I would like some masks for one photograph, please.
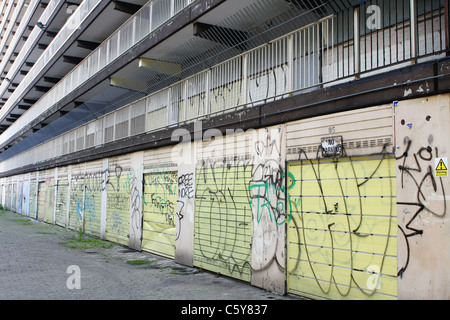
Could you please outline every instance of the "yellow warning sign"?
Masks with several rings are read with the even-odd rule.
[[[447,158],[436,158],[435,161],[436,166],[435,167],[435,175],[438,176],[447,176],[448,174],[448,165]]]

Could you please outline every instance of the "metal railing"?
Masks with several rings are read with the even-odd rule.
[[[36,44],[37,40],[44,31],[40,27],[35,26],[28,37],[27,40],[22,47],[19,52],[8,72],[5,78],[13,79],[22,66],[32,49]],[[52,0],[47,5],[45,10],[40,17],[39,21],[44,25],[48,24],[49,20],[53,17],[58,8],[58,1]],[[0,96],[2,96],[6,91],[9,85],[5,80],[0,87]],[[1,61],[2,71],[7,61]],[[28,22],[24,25],[28,26]],[[31,10],[26,13],[30,12],[31,14]]]
[[[0,136],[0,144],[8,140],[20,131],[23,127],[32,122],[35,118],[44,113],[50,108],[110,64],[128,50],[175,15],[182,9],[191,4],[194,0],[154,0],[149,2],[144,6],[132,17],[77,66],[54,86],[51,90],[44,95]],[[49,46],[11,96],[0,111],[0,119],[4,118],[8,113],[18,102],[19,95],[23,91],[42,69],[50,58],[55,54],[57,50],[100,2],[100,0],[85,0],[73,14]]]
[[[221,63],[209,69],[196,74],[55,138],[2,163],[3,170],[46,160],[146,132],[150,132],[241,108],[250,107],[292,95],[312,90],[376,72],[385,72],[408,63],[414,63],[431,55],[435,58],[449,50],[446,41],[445,8],[443,0],[435,2],[402,0],[403,4],[399,6],[398,1],[372,0],[335,15],[329,16],[256,48]],[[387,13],[373,25],[373,10]],[[411,3],[415,5],[406,6],[406,2]]]
[[[30,70],[14,91],[0,110],[0,120],[5,119],[11,111],[20,101],[22,93],[27,91],[40,73],[67,40],[77,29],[84,20],[88,17],[90,12],[99,4],[101,0],[86,0],[81,3],[79,7],[68,20]],[[45,111],[45,109],[55,104],[67,94],[68,95],[66,81],[61,81],[46,94],[28,111],[27,111],[0,136],[0,141],[6,141],[19,130]]]

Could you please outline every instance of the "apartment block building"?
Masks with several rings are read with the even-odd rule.
[[[0,202],[5,208],[31,218],[172,259],[183,265],[193,266],[241,280],[273,292],[317,299],[450,299],[450,244],[448,159],[450,143],[450,43],[449,0],[119,0],[5,0],[0,3]]]

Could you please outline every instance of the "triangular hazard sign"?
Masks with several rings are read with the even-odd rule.
[[[436,170],[447,170],[447,168],[444,163],[442,159],[441,158],[436,168]]]

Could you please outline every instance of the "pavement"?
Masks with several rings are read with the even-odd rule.
[[[247,283],[193,267],[187,267],[179,264],[172,260],[145,252],[135,251],[121,245],[81,236],[76,232],[35,220],[7,211],[0,211],[0,300],[170,300],[174,301],[209,300],[224,301],[229,300],[274,301],[287,300],[297,303],[302,297],[275,294],[253,286]],[[199,311],[191,308],[182,310],[193,313]]]

